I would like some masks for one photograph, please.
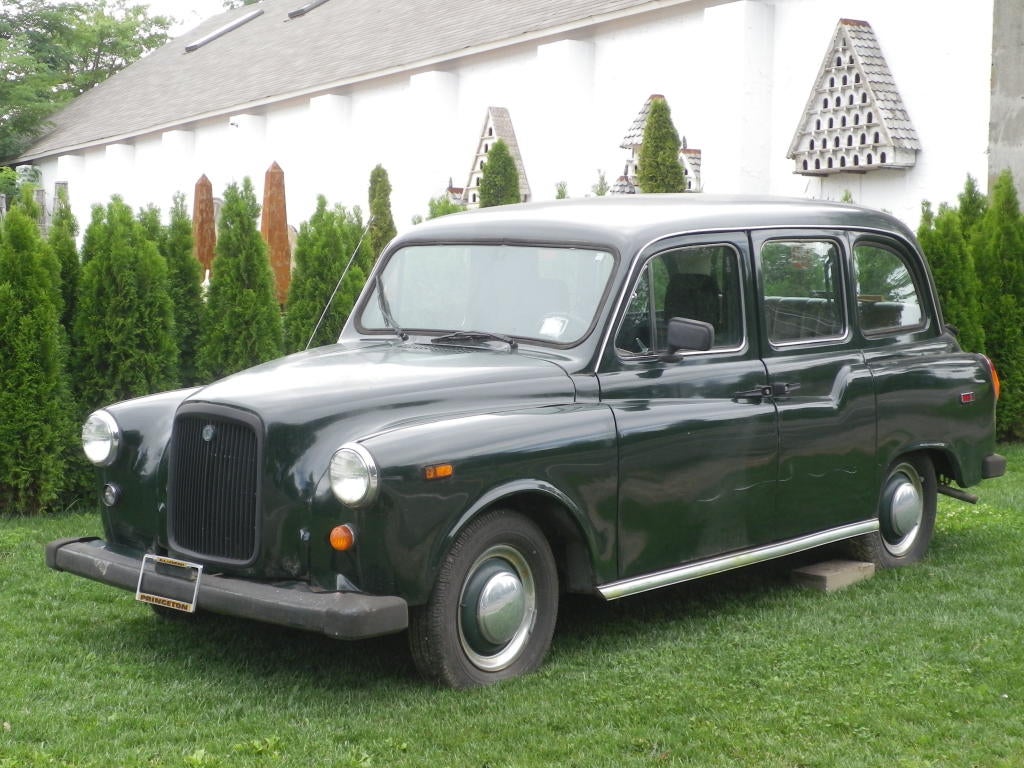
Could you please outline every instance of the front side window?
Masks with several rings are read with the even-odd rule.
[[[840,250],[833,241],[807,240],[781,240],[764,243],[760,255],[764,294],[765,323],[769,340],[776,345],[839,338],[845,336],[845,314],[843,308]]]
[[[492,333],[562,345],[578,342],[593,324],[616,260],[610,252],[581,248],[542,247],[519,245],[440,244],[406,246],[393,255],[374,284],[357,320],[361,332],[383,331],[394,328],[410,332],[442,333],[458,331]]]
[[[718,350],[736,349],[742,346],[744,339],[742,306],[738,257],[734,247],[727,245],[703,245],[682,248],[663,253],[651,259],[644,268],[635,285],[615,338],[616,347],[622,356],[660,354],[667,351],[667,328],[669,319],[676,317],[707,322],[713,327],[715,334],[712,348]]]
[[[858,313],[861,329],[865,334],[888,333],[922,326],[924,321],[918,289],[911,272],[904,261],[896,252],[878,245],[859,245],[854,248],[854,262]]]

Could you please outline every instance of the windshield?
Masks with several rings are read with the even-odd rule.
[[[509,245],[451,244],[404,247],[390,258],[363,307],[358,324],[361,331],[391,331],[439,333],[461,331],[497,334],[558,344],[571,344],[581,339],[592,325],[613,268],[614,258],[609,252],[587,249]]]

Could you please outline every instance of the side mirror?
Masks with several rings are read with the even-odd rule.
[[[714,327],[708,323],[691,319],[674,317],[669,320],[667,331],[667,345],[669,356],[675,355],[678,351],[709,351],[714,345]]]

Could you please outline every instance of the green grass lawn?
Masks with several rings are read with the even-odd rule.
[[[612,603],[566,598],[550,657],[539,673],[488,689],[459,692],[435,689],[417,678],[401,636],[353,644],[214,616],[192,624],[161,621],[128,593],[44,568],[43,544],[60,536],[100,534],[95,514],[0,521],[0,766],[491,766],[824,766],[1024,766],[1024,515],[1024,448],[1009,447],[1009,475],[981,486],[979,506],[942,500],[933,548],[924,564],[890,572],[831,595],[796,589],[788,583],[793,559]]]

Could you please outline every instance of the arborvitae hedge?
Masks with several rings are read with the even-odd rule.
[[[70,334],[76,310],[81,268],[75,239],[78,233],[78,224],[70,209],[65,190],[59,193],[55,206],[48,238],[49,245],[60,266],[60,288],[63,298],[61,322],[66,331]]]
[[[996,365],[1003,382],[1002,395],[997,411],[997,431],[1002,438],[1016,440],[1024,438],[1024,229],[1017,192],[1010,171],[1004,171],[997,180],[989,198],[989,203],[970,238],[982,287],[983,320],[985,329],[986,351]]]
[[[923,204],[919,240],[930,261],[946,319],[959,328],[961,345],[967,350],[983,352],[993,360],[1002,381],[1002,395],[997,408],[997,437],[1006,440],[1024,439],[1024,219],[1011,172],[1003,171],[987,197],[979,191],[974,179],[968,176],[964,190],[958,197],[959,209],[943,205],[935,216],[927,202]]]
[[[260,210],[250,179],[245,178],[241,188],[235,183],[226,188],[219,221],[217,246],[196,361],[200,380],[210,381],[279,356],[282,351],[282,325],[266,248],[256,224]]]
[[[184,196],[179,193],[174,196],[169,225],[163,229],[158,246],[167,263],[168,275],[168,289],[174,312],[175,330],[179,351],[180,379],[183,385],[188,386],[198,383],[196,357],[203,309],[202,286],[203,268],[193,254],[193,236],[192,223],[186,208]]]
[[[918,232],[919,241],[928,258],[939,294],[945,321],[957,328],[961,347],[968,351],[985,352],[985,337],[980,298],[981,284],[976,271],[972,252],[964,235],[962,222],[959,212],[943,203],[937,215],[932,212],[930,204],[926,201],[922,205],[922,220]]]
[[[309,221],[300,226],[294,254],[295,265],[288,297],[284,325],[286,351],[293,352],[305,349],[362,234],[363,225],[359,208],[351,212],[339,206],[329,210],[325,197],[319,195],[316,210]],[[373,264],[373,258],[368,245],[364,242],[312,341],[311,347],[335,343]]]
[[[95,213],[85,236],[93,248],[91,257],[82,270],[78,312],[74,325],[74,379],[81,406],[87,411],[108,403],[172,388],[178,384],[178,353],[174,335],[173,310],[168,292],[166,263],[129,207],[119,197],[114,197],[101,216]]]
[[[371,220],[368,235],[369,247],[375,261],[387,245],[397,234],[392,212],[390,198],[392,189],[387,172],[379,163],[371,173],[369,185],[369,199]]]
[[[680,139],[672,121],[671,114],[667,101],[663,99],[656,99],[652,102],[645,124],[642,143],[638,160],[637,177],[637,184],[644,193],[673,193],[685,191],[685,179],[682,166],[679,161]]]
[[[54,274],[59,272],[59,266],[51,250],[42,239],[32,215],[16,205],[6,216],[0,229],[0,382],[0,446],[0,512],[28,514],[51,508],[57,501],[64,486],[67,453],[74,431],[66,373],[67,340],[60,319]]]
[[[517,168],[506,143],[500,139],[493,144],[488,152],[486,161],[482,171],[480,185],[480,207],[489,207],[520,202],[519,179]]]

